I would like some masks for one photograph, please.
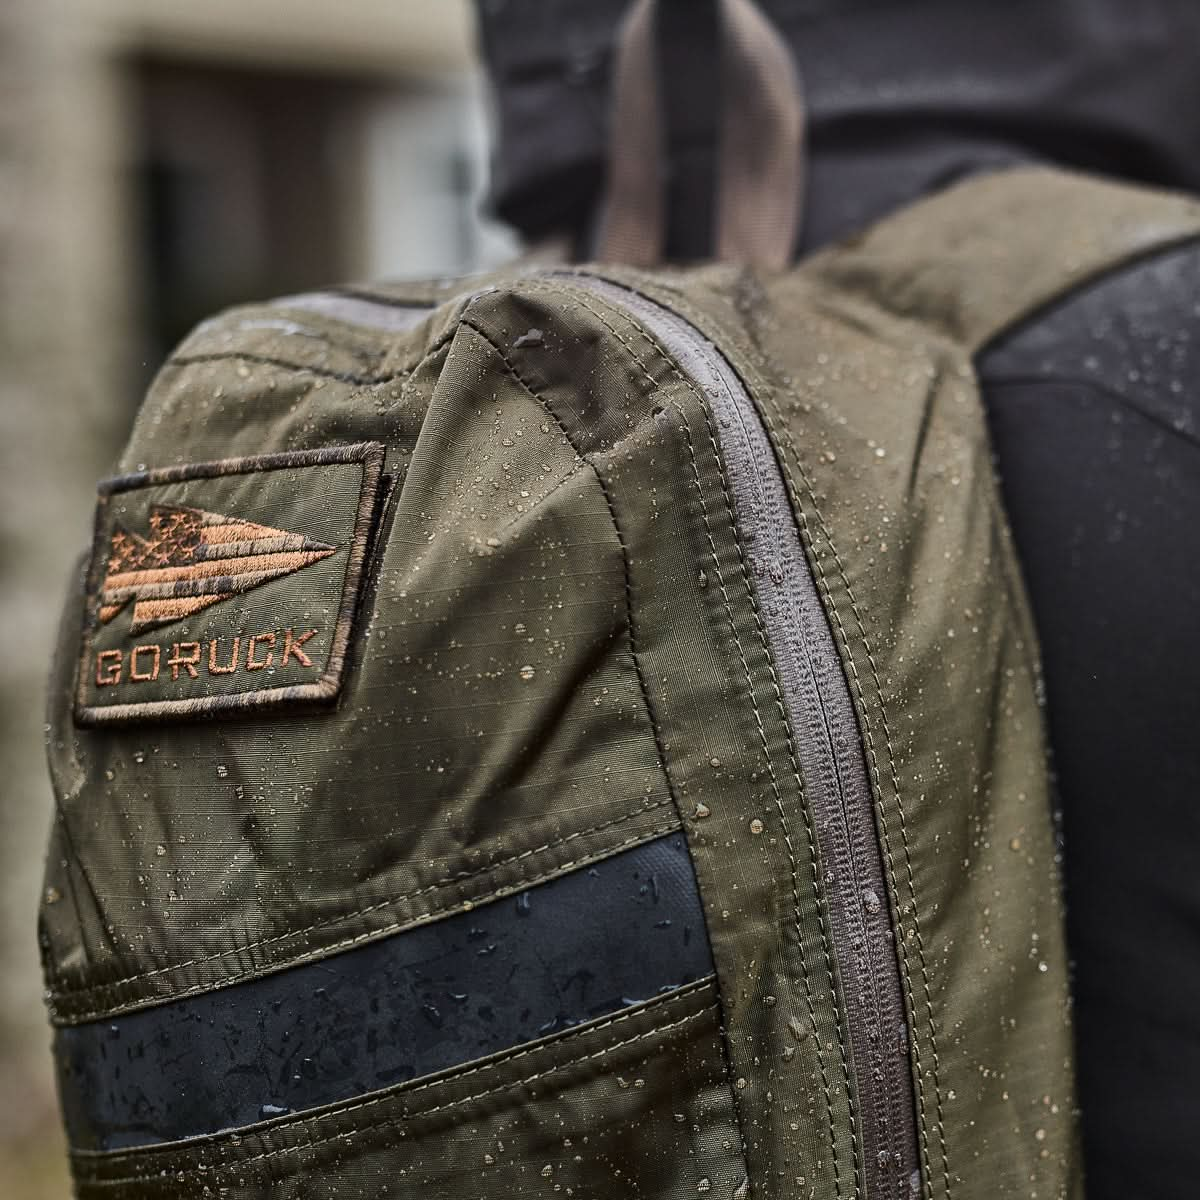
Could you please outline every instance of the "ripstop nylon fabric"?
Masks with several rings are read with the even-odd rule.
[[[83,597],[70,598],[52,690],[51,762],[58,805],[40,921],[52,1019],[60,1025],[96,1021],[313,961],[525,888],[677,829],[685,830],[704,904],[716,975],[609,1018],[421,1080],[219,1135],[128,1152],[72,1155],[79,1196],[93,1198],[376,1196],[397,1185],[443,1200],[564,1191],[661,1197],[860,1196],[863,1169],[837,964],[830,950],[825,871],[757,600],[757,550],[739,535],[711,410],[701,392],[639,322],[566,280],[513,271],[474,284],[376,289],[380,304],[426,304],[429,316],[408,332],[370,330],[309,307],[239,309],[201,327],[165,365],[134,428],[123,470],[376,441],[386,448],[387,497],[370,550],[345,682],[336,707],[82,728],[72,718]],[[1079,1194],[1066,966],[1038,690],[1037,650],[996,489],[970,353],[986,335],[1081,279],[1200,228],[1200,210],[1174,199],[1036,171],[973,181],[801,270],[771,277],[725,268],[657,275],[605,271],[676,310],[719,344],[764,414],[853,697],[869,769],[908,1018],[923,1195],[941,1200]],[[303,516],[274,496],[273,524],[303,533]]]

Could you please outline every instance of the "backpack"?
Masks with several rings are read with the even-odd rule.
[[[971,356],[1000,330],[1095,275],[1200,232],[1200,208],[1186,200],[1050,171],[1021,170],[967,180],[789,271],[520,267],[476,280],[344,288],[237,309],[200,326],[161,369],[114,479],[101,485],[93,553],[65,614],[51,690],[50,758],[57,801],[40,926],[64,1117],[79,1197],[572,1196],[1043,1197],[1080,1195],[1067,972],[1036,644],[991,465]]]

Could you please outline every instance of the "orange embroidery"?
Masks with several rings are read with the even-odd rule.
[[[161,657],[161,646],[154,644],[146,644],[135,647],[131,653],[129,667],[129,679],[134,682],[147,682],[157,680],[159,672]],[[152,665],[149,672],[139,671],[138,662],[139,656],[145,652],[151,653],[152,659]]]
[[[273,662],[276,637],[274,633],[266,633],[253,636],[249,640],[246,661],[247,670],[256,671],[269,667]],[[265,659],[259,660],[256,654],[257,646],[263,644],[270,646]]]
[[[168,718],[182,720],[265,707],[291,710],[301,704],[329,704],[341,693],[371,556],[384,479],[385,446],[363,442],[146,469],[101,483],[96,514],[96,541],[87,581],[89,604],[76,680],[74,717],[81,728]],[[302,621],[319,610],[327,615],[315,631]],[[227,615],[210,626],[210,609]]]
[[[290,657],[295,657],[302,666],[311,667],[313,663],[302,650],[302,645],[318,633],[316,629],[311,629],[298,637],[294,636],[293,630],[289,628],[285,632],[284,647],[280,664],[285,667]]]
[[[214,604],[327,558],[337,548],[297,534],[193,508],[154,504],[149,514],[150,537],[144,537],[119,527],[111,535],[109,557],[98,608],[99,623],[109,623],[132,599],[131,633],[136,633],[183,619]]]
[[[208,655],[204,656],[202,642],[141,644],[133,648],[126,663],[125,653],[118,649],[107,649],[96,652],[94,675],[97,687],[110,687],[122,683],[128,665],[128,682],[151,682],[158,679],[165,655],[165,666],[170,668],[172,681],[199,679],[202,673],[212,676],[232,675],[244,671],[259,672],[273,666],[281,636],[283,648],[279,661],[280,669],[290,661],[298,667],[314,668],[315,664],[302,647],[321,631],[312,628],[297,636],[292,629],[276,632],[265,632],[249,637],[235,635],[226,661],[221,661],[220,638],[208,641]],[[244,658],[240,655],[243,643],[247,646]]]
[[[122,678],[123,662],[123,653],[119,650],[104,650],[97,655],[96,672],[96,684],[101,687],[119,684]]]
[[[183,667],[191,678],[198,678],[198,672],[195,665],[200,662],[201,648],[200,642],[185,642],[183,643],[174,643],[172,647],[172,653],[167,665],[171,667],[172,680],[178,680],[180,667]]]
[[[217,659],[217,650],[219,639],[212,639],[209,644],[208,665],[209,673],[215,675],[233,674],[237,671],[241,640],[240,636],[235,636],[231,655],[228,664],[218,666]]]

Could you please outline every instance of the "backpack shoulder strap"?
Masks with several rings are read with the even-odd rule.
[[[974,353],[1014,323],[1073,288],[1124,263],[1200,235],[1200,202],[1187,197],[1046,168],[1021,168],[971,178],[883,220],[858,237],[816,255],[807,265],[819,286],[831,287],[932,329]]]

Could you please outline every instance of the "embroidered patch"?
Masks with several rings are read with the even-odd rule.
[[[186,717],[259,707],[334,701],[340,690],[380,484],[384,450],[378,443],[363,444],[162,469],[106,481],[100,488],[77,692],[76,717],[79,724]]]

